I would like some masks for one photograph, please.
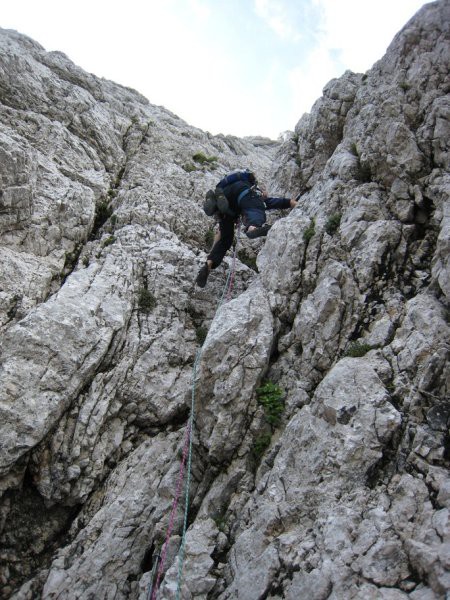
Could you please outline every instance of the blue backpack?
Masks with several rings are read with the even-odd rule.
[[[212,216],[217,213],[234,217],[238,215],[229,207],[229,203],[223,191],[224,188],[237,182],[242,181],[248,183],[252,186],[257,183],[255,175],[249,170],[247,169],[243,171],[234,171],[229,174],[220,180],[216,187],[215,191],[211,190],[207,192],[203,207],[204,211],[208,216]]]
[[[247,182],[252,185],[252,186],[256,184],[256,178],[253,172],[247,169],[243,171],[236,170],[232,172],[226,176],[218,183],[216,187],[225,188],[225,187],[234,183],[238,181],[242,181]]]

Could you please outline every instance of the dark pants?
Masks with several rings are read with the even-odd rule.
[[[266,209],[270,210],[279,209],[285,209],[290,207],[290,199],[284,198],[268,197],[264,197],[257,193],[253,192],[249,192],[240,202],[240,210],[242,214],[245,227],[253,226],[260,227],[266,222]]]

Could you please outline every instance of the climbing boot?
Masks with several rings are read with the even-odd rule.
[[[209,271],[208,265],[206,262],[205,264],[199,271],[196,279],[196,283],[200,288],[204,288],[206,285],[210,270]]]
[[[255,239],[259,237],[266,236],[271,226],[267,224],[266,224],[251,230],[246,230],[246,234],[249,239]]]

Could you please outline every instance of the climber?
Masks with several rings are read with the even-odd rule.
[[[214,238],[214,244],[204,264],[197,275],[196,284],[201,288],[205,287],[210,272],[219,266],[227,252],[233,243],[235,226],[241,215],[247,237],[253,239],[267,235],[270,227],[266,222],[266,210],[293,208],[297,205],[297,199],[269,197],[266,192],[259,191],[255,175],[248,170],[232,172],[221,180],[217,185],[215,191],[209,190],[206,195],[204,210],[208,216],[214,216],[218,222],[219,229]]]

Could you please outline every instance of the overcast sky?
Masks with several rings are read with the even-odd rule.
[[[303,113],[308,112],[327,82],[345,71],[365,72],[382,56],[394,36],[425,2],[418,0],[79,0],[11,0],[3,2],[0,14],[0,27],[14,29],[31,37],[48,50],[60,50],[86,71],[136,89],[154,104],[162,105],[193,125],[214,134],[263,135],[275,138],[285,130],[292,130]]]

